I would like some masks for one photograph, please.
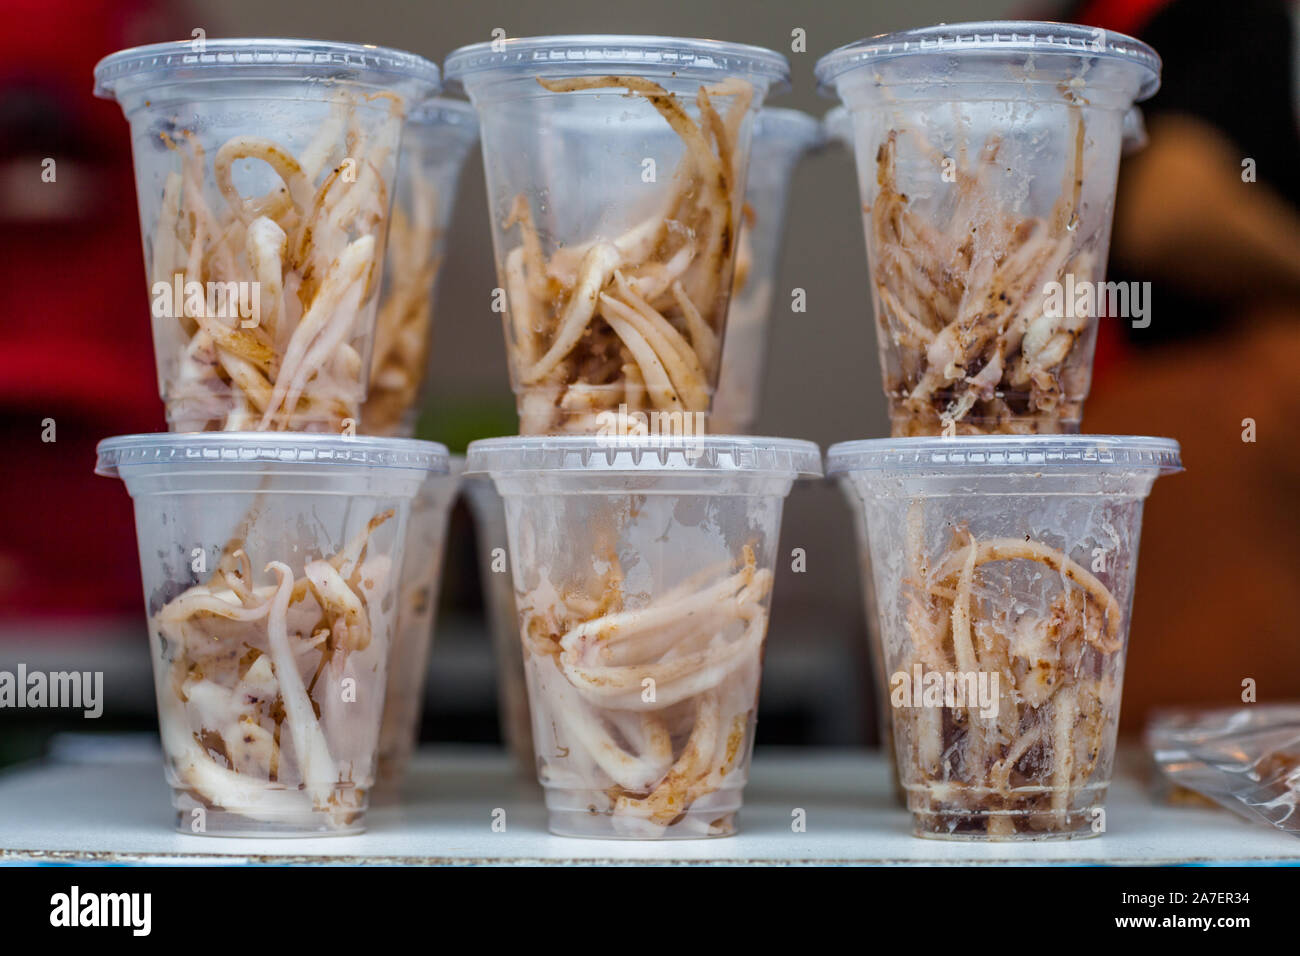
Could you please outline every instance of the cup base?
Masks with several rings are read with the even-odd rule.
[[[214,393],[205,390],[198,397],[175,397],[164,399],[168,432],[194,433],[216,431],[262,431],[260,415],[241,412],[238,400],[231,394]],[[333,435],[346,434],[349,420],[355,426],[360,414],[356,409],[360,402],[350,396],[339,399],[343,403],[335,410],[306,413],[296,412],[278,417],[271,430]],[[395,430],[389,437],[402,437]]]
[[[547,790],[545,795],[548,812],[548,830],[555,835],[588,839],[633,840],[676,840],[709,839],[734,835],[737,831],[737,818],[741,803],[739,792],[729,797],[722,790],[703,798],[668,823],[660,823],[643,816],[622,813],[611,808],[607,791]]]
[[[243,838],[309,838],[356,835],[365,831],[366,806],[344,811],[315,810],[308,805],[299,810],[280,812],[263,806],[245,808],[241,810],[206,805],[198,801],[187,789],[173,790],[174,826],[177,831],[188,835]]]
[[[550,810],[548,814],[548,831],[555,835],[574,838],[639,841],[646,840],[683,840],[712,839],[734,835],[737,831],[736,814],[730,813],[720,817],[714,814],[696,813],[689,811],[666,828],[647,821],[629,820],[616,821],[608,815],[582,811],[562,811]]]
[[[1100,835],[1105,825],[1104,804],[1108,783],[1094,782],[1069,790],[1064,806],[1052,807],[1061,795],[1048,786],[1026,786],[1003,790],[955,784],[933,785],[904,784],[915,835],[922,838],[973,842],[1029,842],[1080,839]]]
[[[1082,400],[1064,401],[1051,412],[987,415],[976,412],[969,413],[956,422],[948,422],[938,410],[958,400],[959,395],[941,396],[936,405],[917,408],[907,402],[889,396],[891,437],[928,437],[978,435],[1078,434],[1081,428]]]
[[[1061,812],[1049,810],[1035,811],[963,811],[912,812],[913,835],[927,839],[968,842],[1043,842],[1093,838],[1103,833],[1095,822],[1104,819],[1102,804],[1098,804]]]
[[[623,398],[626,386],[621,383],[614,385],[582,385],[588,403],[570,409],[565,401],[568,387],[527,386],[515,391],[520,436],[566,435],[600,436],[607,438],[637,438],[682,440],[701,439],[706,435],[727,434],[717,428],[709,411],[682,409],[670,411],[628,409]]]

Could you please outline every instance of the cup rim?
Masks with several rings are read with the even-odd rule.
[[[144,466],[207,466],[225,471],[232,465],[251,463],[273,463],[284,466],[339,466],[414,469],[436,474],[447,474],[450,468],[450,454],[443,444],[417,439],[276,432],[213,432],[179,433],[169,432],[114,436],[98,442],[95,473],[107,477],[122,477],[123,470]]]
[[[648,35],[588,34],[568,34],[514,38],[470,44],[453,50],[444,60],[443,73],[448,83],[461,86],[467,77],[489,72],[525,73],[529,75],[590,75],[610,72],[611,68],[622,68],[655,75],[671,75],[714,79],[726,75],[747,74],[767,80],[771,89],[783,89],[790,81],[789,61],[779,52],[759,46],[717,40]]]
[[[991,20],[937,25],[882,34],[856,41],[838,48],[820,58],[813,69],[822,95],[834,96],[834,82],[852,69],[909,56],[941,54],[952,57],[992,57],[1012,55],[1039,58],[1065,56],[1105,59],[1130,65],[1139,73],[1140,79],[1134,102],[1146,99],[1158,91],[1162,60],[1151,46],[1126,34],[1085,25],[1050,21]]]
[[[357,43],[286,38],[215,38],[204,40],[202,52],[194,49],[195,40],[170,41],[122,49],[103,58],[94,67],[94,95],[115,100],[122,84],[156,73],[173,72],[187,80],[206,79],[205,74],[280,72],[294,78],[319,75],[346,78],[365,76],[413,81],[427,88],[419,99],[436,94],[442,88],[438,64],[415,54],[392,48]]]
[[[466,475],[516,475],[539,472],[598,475],[734,474],[793,478],[817,478],[822,476],[821,452],[815,442],[799,439],[746,436],[650,437],[586,435],[512,436],[477,440],[468,445]]]
[[[1175,439],[1157,437],[1112,435],[983,435],[971,436],[870,439],[835,443],[827,451],[827,476],[833,476],[861,472],[940,475],[962,473],[1008,474],[1029,467],[1037,474],[1153,472],[1160,475],[1172,474],[1183,470],[1180,445]]]

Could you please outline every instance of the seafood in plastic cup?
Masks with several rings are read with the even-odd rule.
[[[389,655],[394,633],[413,501],[431,473],[446,473],[449,458],[443,445],[399,439],[245,433],[163,434],[114,437],[99,443],[97,473],[120,477],[133,497],[166,776],[172,792],[176,828],[182,832],[226,836],[319,836],[361,832],[375,773]]]
[[[485,170],[510,370],[523,434],[616,432],[613,416],[654,413],[677,417],[661,431],[695,435],[704,429],[716,387],[740,224],[754,118],[769,89],[787,83],[788,63],[778,52],[738,44],[668,37],[560,36],[508,40],[465,47],[453,52],[444,64],[448,81],[461,84],[479,112]]]
[[[284,39],[216,39],[168,43],[122,50],[95,67],[95,93],[120,103],[130,126],[160,391],[171,431],[304,431],[342,433],[356,429],[366,394],[381,270],[405,113],[440,89],[437,65],[411,54],[363,45]]]
[[[480,578],[487,621],[491,637],[497,673],[498,713],[504,742],[518,769],[532,776],[536,765],[514,589],[508,563],[499,560],[508,550],[504,502],[489,477],[470,477],[463,483],[463,490],[472,512],[475,525]]]
[[[361,414],[364,433],[412,437],[428,375],[436,290],[460,175],[465,160],[478,138],[477,114],[468,103],[438,97],[408,112],[397,169],[397,182],[385,256],[384,271],[376,317],[369,389]]]
[[[1092,836],[1104,829],[1103,806],[1112,771],[1144,501],[1158,476],[1181,470],[1179,445],[1168,438],[1088,436],[982,436],[886,439],[841,443],[828,450],[827,471],[850,480],[863,506],[889,682],[898,769],[917,836],[969,840],[1028,840]]]
[[[845,106],[839,105],[827,111],[822,120],[826,138],[830,141],[838,143],[851,151],[854,149],[854,135],[851,115]],[[1139,151],[1147,145],[1148,141],[1144,117],[1141,108],[1135,105],[1125,113],[1122,125],[1122,155],[1126,156]]]
[[[1099,315],[1141,320],[1129,288],[1104,283],[1125,117],[1133,103],[1152,95],[1159,85],[1160,60],[1149,46],[1123,35],[1067,23],[993,22],[929,27],[862,40],[822,57],[815,72],[822,85],[837,94],[851,115],[884,386],[894,435],[1077,432],[1089,388]]]
[[[820,475],[820,454],[813,443],[783,439],[708,437],[686,441],[535,436],[484,440],[469,445],[468,471],[490,474],[503,497],[537,763],[552,833],[569,836],[646,839],[711,837],[734,834],[752,747],[762,658],[783,503],[796,477]]]
[[[377,791],[391,795],[399,788],[418,740],[429,658],[433,638],[449,516],[456,498],[465,459],[452,456],[447,473],[431,473],[412,500],[408,522],[405,554],[398,585],[396,618],[389,658],[386,697],[382,717],[378,752]]]
[[[825,141],[821,127],[814,117],[796,110],[766,107],[760,111],[755,124],[729,312],[717,388],[708,425],[710,432],[721,434],[749,434],[757,417],[767,339],[768,323],[784,234],[784,223],[790,179],[800,159]]]

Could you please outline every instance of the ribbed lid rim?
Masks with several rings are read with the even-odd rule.
[[[773,87],[789,83],[789,63],[782,54],[763,47],[706,39],[635,35],[598,35],[594,34],[515,38],[474,44],[455,49],[444,61],[444,74],[449,81],[461,82],[471,75],[493,71],[529,72],[550,75],[571,75],[620,70],[666,72],[725,75],[747,74],[767,79]]]
[[[102,441],[97,446],[96,474],[112,477],[119,475],[121,469],[151,465],[212,465],[225,467],[231,464],[267,462],[294,465],[338,465],[414,469],[440,473],[448,472],[450,457],[447,448],[439,443],[412,439],[365,436],[354,437],[297,433],[248,432],[205,432],[201,433],[165,433],[116,436]]]
[[[945,24],[878,35],[842,46],[819,59],[813,71],[823,92],[829,92],[835,80],[848,71],[869,63],[877,63],[906,56],[945,54],[957,56],[1023,55],[1037,57],[1060,55],[1103,58],[1130,63],[1143,74],[1136,98],[1140,100],[1151,96],[1159,87],[1161,60],[1153,48],[1137,39],[1121,33],[1083,25],[1045,21],[1012,21],[1008,20]]]
[[[1102,435],[1048,435],[1006,436],[971,436],[874,439],[836,443],[827,452],[827,475],[863,472],[926,474],[1015,471],[1028,467],[1046,473],[1088,470],[1123,472],[1148,469],[1165,475],[1182,470],[1180,447],[1176,440],[1158,437]]]
[[[806,440],[744,436],[709,436],[653,439],[592,436],[524,436],[486,439],[470,443],[467,452],[467,474],[492,474],[550,472],[605,474],[724,473],[764,474],[794,477],[820,477],[822,473],[820,448],[814,443]]]
[[[433,95],[441,89],[440,72],[436,63],[409,52],[378,46],[317,40],[278,38],[215,38],[202,41],[202,50],[196,49],[197,41],[177,41],[133,47],[116,52],[99,61],[94,69],[95,95],[113,99],[122,80],[162,71],[191,71],[197,78],[203,71],[240,69],[263,70],[269,67],[298,73],[336,71],[342,74],[353,72],[395,77],[424,83],[429,87],[427,95]]]

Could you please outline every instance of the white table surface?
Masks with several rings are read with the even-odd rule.
[[[553,863],[972,864],[988,863],[1053,864],[1300,863],[1300,838],[1238,819],[1226,811],[1157,805],[1133,776],[1122,774],[1110,790],[1106,834],[1091,839],[1025,844],[985,844],[923,840],[910,835],[907,813],[892,803],[887,769],[881,757],[867,752],[760,749],[754,761],[738,835],[723,839],[655,842],[578,840],[547,834],[539,789],[516,775],[504,754],[493,749],[441,748],[418,754],[402,805],[371,808],[367,833],[348,837],[291,839],[232,839],[182,834],[171,830],[172,813],[160,763],[152,747],[97,748],[89,763],[54,760],[0,774],[0,863],[54,862],[200,864],[296,863],[539,864]],[[806,832],[792,832],[792,810],[806,810]],[[492,830],[493,812],[505,810],[506,832]]]

